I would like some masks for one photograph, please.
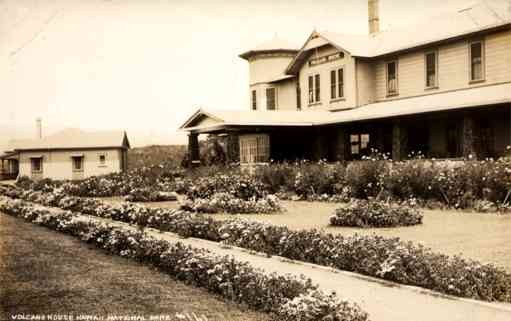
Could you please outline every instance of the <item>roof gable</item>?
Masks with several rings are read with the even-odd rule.
[[[483,1],[457,11],[443,14],[436,17],[430,17],[413,25],[386,31],[382,31],[372,35],[352,35],[326,31],[313,31],[286,70],[290,74],[296,74],[310,54],[310,50],[326,44],[330,44],[338,49],[343,50],[356,57],[372,58],[396,53],[398,52],[457,38],[501,28],[511,28],[511,11],[501,9]]]

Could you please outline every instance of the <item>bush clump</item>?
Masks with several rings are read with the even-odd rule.
[[[410,203],[395,204],[372,199],[368,200],[354,200],[344,207],[338,208],[330,218],[330,224],[336,226],[361,227],[391,227],[417,225],[422,223],[423,215],[413,204],[413,199]]]

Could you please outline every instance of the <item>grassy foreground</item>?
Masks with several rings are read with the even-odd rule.
[[[174,280],[170,277],[141,264],[116,256],[110,256],[69,236],[63,235],[0,213],[0,320],[10,320],[12,314],[52,314],[79,315],[83,314],[104,316],[113,315],[137,315],[146,317],[172,315],[176,313],[193,313],[206,316],[209,320],[258,321],[268,319],[267,315],[244,310],[239,306],[224,302],[201,289],[188,286]]]

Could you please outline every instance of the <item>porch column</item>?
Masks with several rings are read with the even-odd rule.
[[[346,160],[346,132],[344,128],[336,128],[335,130],[334,145],[334,151],[333,155],[336,161],[342,161]]]
[[[190,133],[188,136],[188,153],[191,166],[198,166],[200,163],[199,145],[198,138],[198,134],[196,133]]]
[[[239,162],[240,160],[240,155],[239,138],[239,134],[235,132],[229,132],[226,141],[226,151],[227,161],[228,163]]]
[[[462,137],[461,136],[462,144],[462,154],[464,158],[471,158],[476,159],[477,155],[476,140],[477,140],[475,132],[475,122],[472,116],[466,114],[463,116]]]
[[[392,159],[396,161],[402,160],[406,158],[407,142],[407,134],[406,129],[403,125],[402,120],[395,120],[393,124],[392,151]]]

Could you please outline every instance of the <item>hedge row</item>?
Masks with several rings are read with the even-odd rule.
[[[422,224],[423,214],[416,208],[415,204],[411,204],[404,202],[400,204],[391,204],[387,202],[371,199],[369,200],[354,200],[344,207],[338,208],[330,218],[330,224],[336,226],[365,227],[387,227],[406,226]]]
[[[116,227],[93,221],[77,220],[75,215],[68,211],[59,211],[38,207],[24,201],[8,199],[0,202],[0,210],[10,215],[23,218],[31,222],[78,237],[85,242],[93,244],[113,254],[122,256],[153,265],[178,279],[195,286],[202,287],[229,300],[247,305],[254,309],[273,314],[275,320],[301,320],[305,321],[322,320],[349,321],[365,321],[369,316],[356,305],[338,299],[333,295],[326,295],[317,289],[309,279],[299,279],[290,275],[266,274],[261,270],[253,268],[246,262],[240,262],[231,257],[215,256],[207,250],[194,248],[180,244],[156,239],[143,232],[121,227]]]
[[[375,235],[365,236],[358,235],[350,236],[327,234],[317,230],[292,230],[284,226],[277,226],[266,223],[237,218],[224,221],[176,210],[147,208],[133,204],[113,205],[103,204],[97,200],[83,199],[56,193],[48,194],[13,189],[4,193],[27,200],[83,213],[174,232],[186,237],[194,237],[217,241],[221,240],[228,244],[283,257],[341,269],[405,284],[418,286],[453,295],[489,301],[500,301],[511,302],[511,274],[496,266],[458,257],[436,253],[424,246],[402,241],[398,238],[387,238]]]

